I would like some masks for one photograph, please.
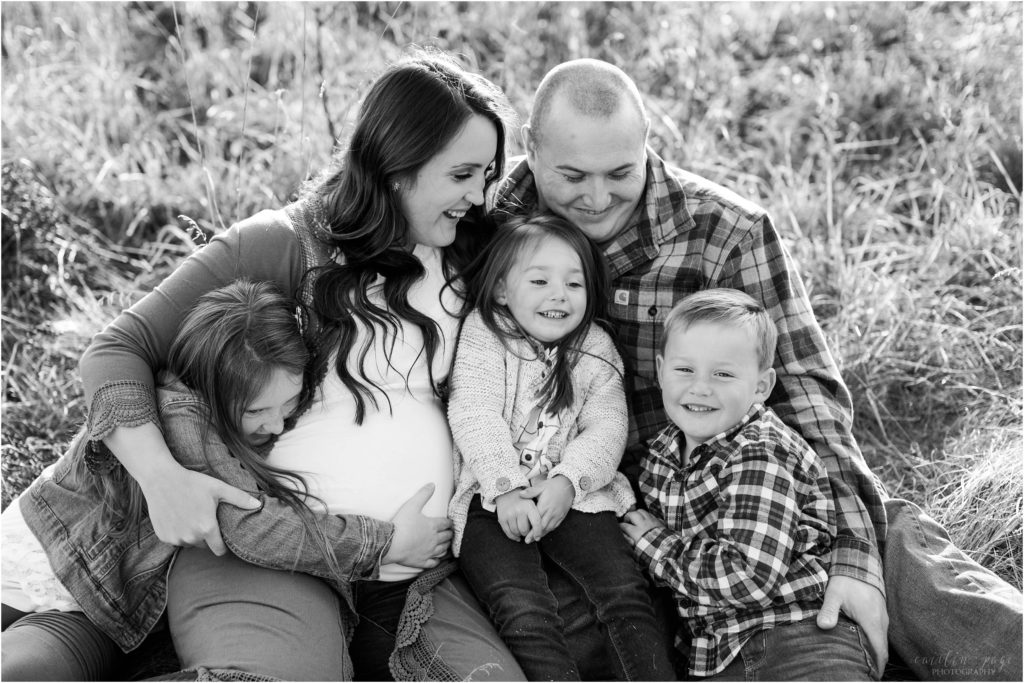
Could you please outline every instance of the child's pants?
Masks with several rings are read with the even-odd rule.
[[[534,545],[510,540],[501,529],[495,513],[483,509],[478,495],[471,501],[459,561],[465,577],[489,611],[505,643],[509,646],[529,680],[578,680],[580,675],[566,642],[564,626],[558,615],[558,603],[548,584],[542,564],[542,554],[568,574],[583,591],[603,631],[607,632],[608,655],[614,669],[602,677],[629,680],[671,680],[674,676],[665,645],[666,635],[657,626],[645,583],[612,512],[586,513],[571,510],[559,526]]]

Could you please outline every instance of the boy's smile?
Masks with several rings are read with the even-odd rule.
[[[759,370],[756,340],[751,332],[739,326],[707,322],[698,322],[685,329],[672,331],[667,340],[664,355],[657,357],[658,375],[666,414],[682,431],[686,439],[684,456],[688,458],[693,448],[738,424],[754,404],[766,400],[774,383],[774,369]]]

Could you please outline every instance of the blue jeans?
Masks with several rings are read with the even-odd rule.
[[[905,500],[893,499],[886,502],[888,529],[883,558],[888,610],[890,647],[921,680],[1022,680],[1022,593],[975,562],[954,546],[945,530],[917,506]]]
[[[721,673],[698,680],[717,681],[791,681],[802,680],[825,681],[866,681],[879,679],[867,640],[856,624],[842,615],[836,627],[830,630],[818,629],[814,617],[795,623],[778,626],[756,633],[744,644],[739,653]]]
[[[670,680],[674,675],[666,654],[663,630],[658,627],[642,575],[633,559],[613,512],[583,513],[571,509],[561,524],[535,545],[509,540],[500,528],[496,514],[483,509],[477,495],[470,504],[460,555],[462,572],[492,616],[499,633],[530,680],[579,680],[580,672],[565,637],[565,626],[558,614],[558,602],[548,583],[541,556],[562,569],[580,588],[592,607],[611,661],[611,676],[626,680]]]

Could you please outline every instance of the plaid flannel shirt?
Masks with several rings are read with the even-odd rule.
[[[767,213],[755,204],[710,181],[667,164],[649,147],[644,196],[633,223],[604,249],[612,274],[612,297],[607,309],[626,368],[625,386],[630,412],[630,436],[621,468],[634,483],[645,443],[668,425],[657,381],[655,359],[665,317],[675,302],[695,291],[715,287],[730,287],[744,291],[763,303],[779,329],[778,349],[774,365],[779,380],[768,402],[781,419],[812,445],[827,467],[837,507],[838,534],[833,549],[831,574],[849,576],[871,584],[885,595],[878,545],[885,538],[884,488],[868,468],[852,435],[852,401],[812,311],[799,276]],[[516,164],[498,191],[495,208],[499,215],[529,213],[538,205],[534,179],[524,158]]]
[[[755,404],[738,426],[696,447],[689,463],[681,463],[683,437],[676,425],[669,425],[654,441],[641,463],[639,484],[648,509],[668,526],[650,529],[638,541],[634,550],[657,584],[669,586],[675,593],[678,611],[688,627],[690,639],[677,633],[677,648],[690,641],[690,674],[704,676],[720,672],[731,662],[751,635],[772,627],[816,616],[828,578],[830,547],[835,534],[835,509],[825,468],[807,443],[768,409]]]

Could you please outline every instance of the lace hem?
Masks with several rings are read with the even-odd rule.
[[[434,613],[433,589],[456,569],[456,562],[449,561],[423,573],[410,585],[404,607],[397,630],[395,648],[389,659],[389,665],[395,681],[452,681],[460,679],[422,642],[421,634],[423,626]]]

